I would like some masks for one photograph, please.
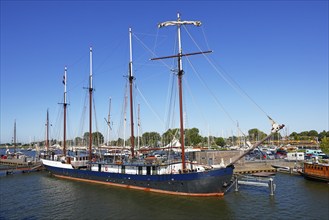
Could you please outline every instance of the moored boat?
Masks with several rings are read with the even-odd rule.
[[[329,160],[316,160],[313,162],[304,162],[304,166],[302,170],[303,171],[299,171],[302,176],[306,179],[318,181],[327,182],[329,183]]]
[[[208,53],[212,51],[183,54],[182,52],[180,38],[180,27],[183,25],[190,25],[201,26],[201,21],[181,21],[179,14],[177,21],[171,21],[160,23],[158,27],[177,26],[179,51],[178,55],[151,59],[154,60],[172,58],[178,58],[178,69],[177,73],[179,90],[180,130],[181,159],[178,161],[172,161],[168,159],[159,163],[155,158],[151,160],[143,159],[137,159],[134,150],[134,131],[133,124],[131,123],[131,151],[130,158],[126,160],[121,160],[119,163],[114,161],[110,162],[93,157],[91,149],[92,141],[91,136],[92,132],[91,129],[92,83],[92,51],[90,48],[90,73],[89,82],[90,104],[89,125],[90,123],[89,138],[89,162],[86,167],[76,167],[72,165],[72,159],[68,160],[64,149],[64,161],[59,161],[42,159],[43,166],[55,176],[68,179],[104,184],[147,191],[177,195],[198,196],[223,196],[226,190],[226,187],[230,185],[232,179],[234,167],[234,163],[245,155],[241,155],[239,158],[227,165],[212,167],[199,164],[187,161],[185,156],[183,116],[182,91],[182,80],[183,74],[181,57]],[[132,73],[132,44],[131,40],[132,32],[129,28],[130,52],[129,68],[130,100],[130,117],[133,123],[133,113],[132,85],[135,78]],[[262,140],[249,150],[252,150],[270,137],[274,133],[279,131],[284,126],[272,123],[272,133]],[[65,116],[64,118],[64,133],[65,131]],[[65,132],[63,144],[65,144]],[[66,104],[63,105],[65,110]]]

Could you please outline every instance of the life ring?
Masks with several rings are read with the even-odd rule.
[[[105,171],[108,171],[108,167],[106,165],[105,167]]]

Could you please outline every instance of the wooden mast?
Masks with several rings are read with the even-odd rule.
[[[90,163],[92,159],[92,94],[93,90],[92,83],[92,47],[90,47],[90,67],[89,84],[89,159]]]
[[[129,77],[130,95],[130,111],[131,137],[131,154],[133,159],[134,157],[134,138],[135,140],[134,133],[134,129],[133,112],[133,94],[132,90],[134,77],[133,75],[132,64],[132,31],[130,27],[129,30],[129,38],[130,52],[129,69]]]
[[[124,127],[123,132],[124,132],[123,136],[124,136],[123,140],[124,138],[123,142],[123,146],[125,149],[126,143],[126,124],[127,120],[126,116],[127,112],[126,113],[127,103],[127,95],[125,90],[124,105]]]
[[[64,111],[64,120],[63,127],[64,125],[63,132],[63,153],[65,158],[66,156],[66,117],[67,101],[67,91],[66,87],[67,77],[67,68],[65,65],[64,72],[64,77],[63,81],[64,87],[64,101],[63,105]]]
[[[141,126],[140,119],[140,104],[138,104],[138,119],[137,134],[137,150],[141,149],[140,148],[140,124]]]
[[[47,112],[46,125],[46,152],[50,151],[49,150],[49,112],[47,108]]]
[[[178,48],[178,53],[177,55],[167,56],[158,58],[154,58],[150,60],[157,60],[162,59],[173,58],[177,57],[178,59],[178,71],[177,75],[178,79],[179,95],[179,101],[180,123],[180,137],[182,156],[182,166],[183,172],[186,172],[185,155],[184,131],[183,114],[183,106],[182,102],[183,98],[182,91],[182,79],[184,72],[182,66],[182,59],[180,59],[184,56],[187,56],[200,54],[209,53],[213,51],[198,52],[185,54],[182,53],[181,36],[181,31],[180,29],[181,25],[185,25],[190,24],[197,26],[198,26],[202,25],[200,21],[181,21],[179,12],[177,15],[177,21],[171,21],[163,22],[158,25],[159,28],[169,26],[177,26]]]
[[[110,96],[109,103],[109,107],[108,118],[107,123],[108,121],[108,146],[110,146],[110,137],[111,123],[111,118],[110,117],[111,113],[110,115],[111,109],[111,98]]]
[[[15,118],[14,125],[14,141],[13,139],[14,147],[14,153],[16,153],[16,120]]]
[[[180,123],[180,133],[181,141],[180,139],[181,144],[181,148],[182,154],[181,152],[182,160],[182,165],[183,173],[186,169],[185,158],[185,147],[184,128],[183,116],[182,91],[182,79],[183,75],[182,62],[181,56],[182,54],[181,37],[180,32],[181,34],[180,27],[182,25],[177,25],[178,43],[178,50],[179,48],[178,55],[178,81],[179,95]],[[179,12],[177,16],[177,21],[180,22],[180,17]]]

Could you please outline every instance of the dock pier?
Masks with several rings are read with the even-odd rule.
[[[244,162],[240,164],[235,164],[234,174],[250,174],[262,172],[274,172],[281,171],[271,166],[273,165],[277,165],[287,167],[289,167],[291,170],[297,166],[301,167],[302,166],[301,162],[290,161],[286,161],[281,159],[277,159],[273,160],[268,160],[252,161]]]
[[[270,176],[273,176],[273,173],[260,173],[260,175],[255,174],[256,176],[250,175],[252,176],[236,175],[234,177],[234,181],[233,183],[235,187],[235,192],[238,192],[239,190],[239,185],[244,185],[260,187],[268,187],[270,191],[270,196],[274,196],[274,193],[276,188],[276,184],[274,184],[274,179]]]

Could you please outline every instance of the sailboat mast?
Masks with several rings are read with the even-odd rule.
[[[47,108],[47,112],[46,125],[46,152],[50,151],[49,150],[49,112]]]
[[[184,54],[182,53],[181,38],[181,31],[180,29],[181,25],[189,25],[200,26],[202,22],[198,21],[181,21],[180,16],[179,12],[177,15],[177,21],[169,21],[163,22],[159,24],[158,25],[159,28],[169,26],[177,26],[178,44],[178,55],[167,56],[158,58],[154,58],[150,60],[157,60],[177,57],[178,59],[178,75],[177,73],[178,79],[179,94],[180,120],[180,134],[181,138],[182,162],[182,168],[184,173],[186,171],[185,156],[184,135],[183,111],[182,98],[183,100],[182,93],[182,77],[184,73],[182,66],[182,59],[180,59],[184,56],[187,56],[201,54],[209,53],[213,51],[209,51],[199,52]]]
[[[178,45],[179,49],[178,58],[178,81],[179,95],[180,123],[181,150],[182,152],[182,168],[184,172],[186,170],[185,163],[185,145],[184,130],[183,113],[183,109],[182,98],[183,100],[182,93],[182,79],[183,73],[182,64],[182,60],[181,58],[182,54],[181,37],[180,24],[177,25]],[[177,17],[177,21],[180,22],[180,15],[178,12]]]
[[[109,106],[108,121],[108,144],[110,147],[110,132],[111,126],[110,128],[111,124],[111,120],[110,122],[111,119],[110,117],[111,105],[111,98],[110,96],[109,102]]]
[[[140,104],[138,104],[138,121],[137,136],[137,150],[139,150],[140,146],[140,137],[139,139],[140,135],[140,124],[141,126],[140,121]]]
[[[92,94],[93,90],[92,83],[92,47],[90,47],[90,67],[89,84],[89,161],[93,160],[92,159]]]
[[[123,136],[124,135],[123,146],[125,149],[126,143],[126,124],[127,120],[126,116],[127,112],[126,113],[127,103],[127,96],[125,93],[124,102],[124,127],[123,132],[124,132]]]
[[[63,79],[64,87],[64,101],[63,105],[64,111],[64,120],[63,127],[64,125],[63,132],[64,132],[63,135],[63,153],[65,157],[66,155],[66,117],[67,101],[67,89],[66,85],[67,79],[67,68],[65,65],[64,72],[64,81]]]
[[[15,118],[14,125],[14,141],[13,139],[14,145],[14,153],[16,153],[16,120]]]
[[[134,156],[134,129],[133,112],[133,94],[132,90],[134,77],[133,75],[132,66],[132,31],[130,27],[129,29],[129,38],[130,52],[129,69],[129,77],[130,95],[130,113],[131,131],[131,154],[133,158]]]

